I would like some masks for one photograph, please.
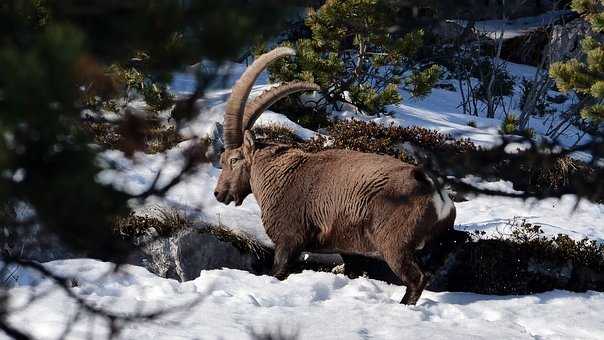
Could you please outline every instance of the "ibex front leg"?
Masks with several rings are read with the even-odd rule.
[[[292,261],[293,261],[299,256],[301,252],[299,246],[292,246],[286,243],[282,244],[276,244],[275,249],[274,255],[274,259],[272,271],[273,276],[280,280],[285,280],[288,276]]]

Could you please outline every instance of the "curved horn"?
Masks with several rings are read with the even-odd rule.
[[[283,83],[266,91],[257,97],[245,107],[245,110],[243,118],[243,130],[251,129],[257,118],[267,109],[277,101],[293,93],[304,91],[317,91],[321,88],[316,84],[310,82],[300,81],[294,81],[296,82]]]
[[[287,47],[279,47],[258,57],[246,70],[233,87],[232,92],[226,105],[224,121],[224,130],[223,137],[225,144],[225,148],[235,148],[240,146],[243,140],[242,131],[242,116],[247,99],[256,80],[262,71],[273,61],[279,58],[290,55],[295,55],[295,50]]]

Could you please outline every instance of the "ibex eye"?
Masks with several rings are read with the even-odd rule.
[[[239,160],[236,158],[231,158],[230,161],[230,165],[232,166]]]

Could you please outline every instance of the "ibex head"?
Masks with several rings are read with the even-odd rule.
[[[243,201],[251,192],[250,177],[252,157],[255,150],[254,139],[250,131],[245,131],[243,144],[239,147],[235,148],[227,149],[221,154],[220,162],[222,170],[217,183],[214,194],[217,200],[228,205],[230,202],[235,201],[235,205],[241,205]]]
[[[282,57],[296,54],[292,48],[281,47],[264,54],[255,60],[253,64],[249,66],[234,86],[225,110],[224,133],[225,150],[220,159],[222,170],[215,189],[214,194],[217,200],[227,205],[234,200],[236,205],[241,205],[243,201],[251,192],[250,177],[255,147],[254,138],[250,130],[258,117],[275,102],[293,93],[302,91],[319,90],[319,85],[307,82],[290,82],[274,87],[257,97],[250,103],[246,104],[253,85],[260,74],[272,61]]]

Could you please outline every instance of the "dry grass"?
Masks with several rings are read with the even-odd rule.
[[[210,234],[216,237],[222,241],[231,243],[238,249],[243,252],[248,254],[252,254],[259,259],[267,258],[265,257],[272,252],[270,249],[256,240],[251,236],[236,232],[221,225],[209,225],[205,228],[200,230],[200,232]]]
[[[197,225],[177,210],[168,208],[156,208],[153,214],[139,215],[131,214],[127,216],[114,219],[113,231],[125,238],[134,238],[147,235],[155,235],[161,237],[168,237],[182,230],[195,227]],[[230,243],[242,252],[253,255],[260,259],[265,258],[272,251],[249,235],[234,231],[222,225],[215,225],[203,224],[196,227],[197,232],[213,235],[222,241]]]
[[[119,217],[114,219],[113,228],[114,232],[126,238],[130,238],[147,235],[169,236],[180,230],[191,227],[193,224],[185,218],[183,214],[176,210],[172,209],[157,208],[154,215],[136,215],[132,213],[125,217]]]
[[[269,126],[255,127],[253,130],[255,137],[260,140],[266,140],[275,143],[280,143],[292,145],[297,144],[304,141],[296,136],[292,130],[282,126],[278,125],[267,125]]]

